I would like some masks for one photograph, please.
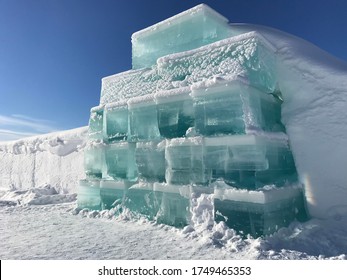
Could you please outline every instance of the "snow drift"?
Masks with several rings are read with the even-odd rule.
[[[62,194],[67,193],[75,193],[77,188],[78,180],[84,178],[83,159],[84,159],[83,152],[87,130],[87,127],[83,127],[67,131],[41,135],[20,140],[0,143],[0,190],[4,191],[13,190],[23,190],[40,188],[49,189],[54,192]]]

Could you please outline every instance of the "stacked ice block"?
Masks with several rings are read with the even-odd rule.
[[[161,223],[182,227],[190,222],[191,198],[203,193],[214,194],[215,221],[224,221],[230,226],[242,232],[257,236],[271,233],[281,227],[286,226],[295,219],[302,219],[305,215],[302,189],[298,187],[294,160],[281,118],[281,97],[276,85],[276,51],[260,34],[253,32],[234,37],[224,18],[205,5],[200,5],[174,17],[133,35],[133,70],[104,78],[102,82],[100,106],[91,109],[89,141],[85,154],[85,169],[87,178],[80,185],[78,202],[80,207],[97,208],[97,204],[104,209],[116,207],[118,213],[125,209],[136,215],[143,216]]]

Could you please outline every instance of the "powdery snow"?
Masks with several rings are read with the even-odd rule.
[[[83,151],[86,141],[87,127],[83,127],[77,129],[61,132],[51,133],[9,142],[0,142],[0,157],[1,161],[0,168],[0,190],[6,190],[10,189],[21,190],[47,186],[52,186],[60,193],[72,193],[76,192],[78,180],[84,178],[83,155]]]
[[[90,211],[86,210],[76,211],[76,203],[65,203],[40,205],[0,206],[0,241],[1,245],[0,258],[5,259],[328,259],[347,259],[347,219],[342,219],[338,221],[321,221],[314,219],[304,224],[294,223],[288,228],[284,228],[270,237],[254,239],[250,237],[243,239],[223,223],[216,224],[213,220],[212,195],[205,195],[193,199],[192,216],[192,224],[181,229],[163,225],[159,225],[144,219],[133,219],[130,213],[126,211],[120,216],[116,218],[113,210],[103,211]],[[48,203],[47,196],[44,200]]]

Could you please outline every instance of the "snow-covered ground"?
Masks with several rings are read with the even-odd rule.
[[[300,179],[304,185],[309,212],[313,219],[305,223],[295,223],[269,237],[254,239],[243,239],[222,223],[213,223],[211,198],[207,196],[201,197],[192,210],[194,219],[191,225],[183,229],[178,229],[143,220],[133,220],[128,213],[116,218],[111,211],[101,212],[75,211],[76,188],[79,179],[84,178],[83,157],[86,135],[86,128],[24,139],[19,141],[0,143],[0,259],[7,259],[279,259],[295,259],[324,258],[347,259],[347,132],[346,128],[347,110],[347,64],[334,58],[309,43],[279,31],[259,26],[232,24],[233,33],[238,34],[256,30],[277,48],[278,72],[279,87],[284,99],[282,116],[293,152]]]
[[[193,211],[201,213],[200,219],[195,219],[193,224],[182,229],[162,225],[143,219],[138,220],[132,219],[128,212],[116,218],[111,211],[77,211],[75,202],[60,203],[64,201],[63,197],[54,198],[57,194],[47,195],[47,192],[36,188],[37,197],[41,197],[41,202],[45,205],[26,205],[18,206],[2,203],[0,207],[0,242],[1,246],[0,259],[177,259],[325,259],[347,259],[347,218],[342,218],[338,221],[325,221],[313,219],[306,223],[294,223],[288,228],[284,228],[270,237],[255,239],[251,238],[243,239],[232,230],[227,228],[223,223],[215,224],[211,218],[212,214],[208,197],[199,198]],[[28,196],[23,192],[16,195],[18,201],[25,201]],[[71,199],[67,195],[66,202]]]

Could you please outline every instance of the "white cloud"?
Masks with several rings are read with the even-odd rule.
[[[58,130],[51,121],[41,119],[37,119],[22,115],[17,115],[15,114],[10,116],[0,115],[0,141],[6,141],[19,139],[21,138],[39,134],[52,132]]]

